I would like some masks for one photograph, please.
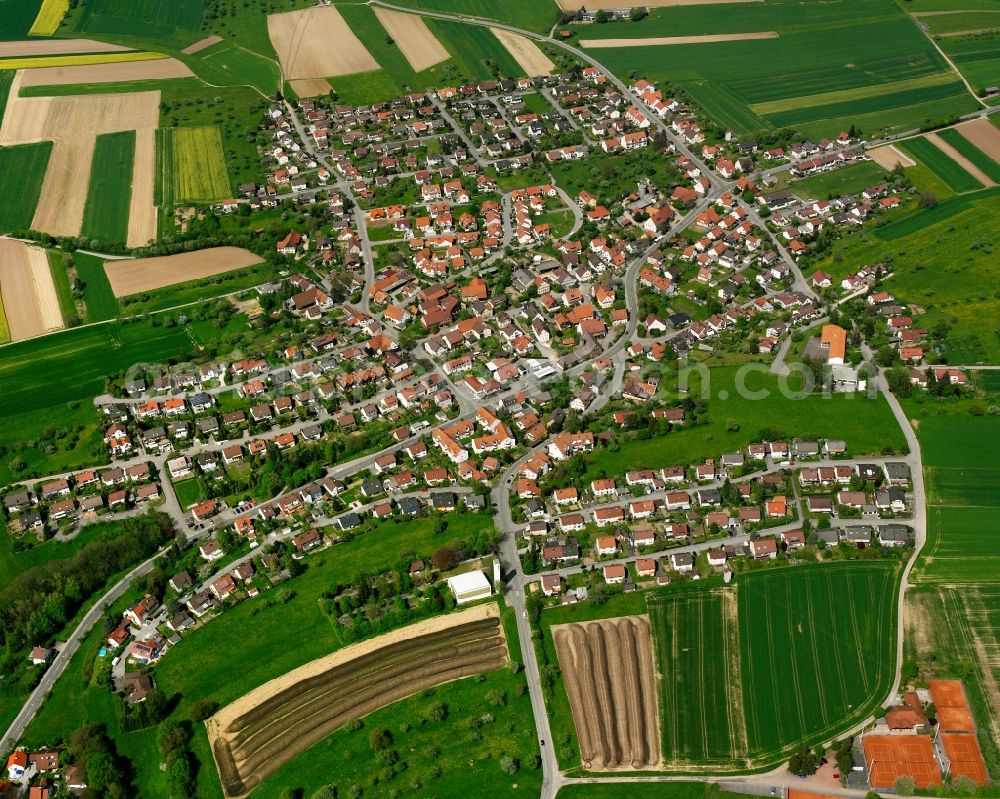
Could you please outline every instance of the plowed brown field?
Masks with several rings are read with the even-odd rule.
[[[563,680],[569,699],[579,742],[583,768],[587,770],[637,770],[658,768],[662,763],[658,695],[648,617],[632,616],[553,626],[552,632]]]
[[[507,648],[497,606],[488,604],[418,623],[386,635],[345,648],[266,683],[221,710],[207,722],[210,742],[226,798],[244,797],[274,771],[352,719],[358,719],[382,707],[435,685],[502,667],[507,661]]]

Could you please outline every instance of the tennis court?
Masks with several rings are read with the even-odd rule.
[[[955,732],[976,732],[976,727],[960,680],[931,680],[929,685],[933,703],[937,710],[937,716],[940,730]]]
[[[982,754],[975,734],[967,733],[940,733],[939,739],[945,754],[951,763],[950,773],[951,777],[967,776],[979,785],[984,785],[988,778],[988,774]]]
[[[891,790],[896,780],[901,776],[907,775],[913,778],[918,789],[923,789],[942,784],[939,766],[934,754],[933,744],[929,737],[921,735],[875,736],[877,735],[863,737],[863,746],[870,776],[871,787],[875,790]]]

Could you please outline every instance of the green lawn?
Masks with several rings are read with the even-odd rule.
[[[888,173],[872,160],[859,163],[836,169],[830,172],[801,180],[789,184],[796,194],[806,199],[824,200],[848,194],[856,194],[884,179]]]
[[[585,482],[600,476],[619,476],[631,469],[694,463],[746,445],[763,437],[841,438],[846,441],[851,455],[877,454],[889,449],[899,452],[905,449],[905,439],[883,397],[869,399],[860,395],[834,394],[828,397],[812,394],[799,399],[779,393],[779,379],[769,374],[757,372],[749,374],[744,385],[750,391],[767,391],[769,396],[753,400],[736,386],[737,368],[712,368],[707,423],[672,431],[664,437],[626,442],[613,449],[600,450],[587,457],[588,468],[583,478]],[[691,398],[699,396],[700,382],[692,381]]]
[[[373,573],[391,567],[406,550],[428,557],[435,548],[454,539],[469,539],[491,522],[488,516],[450,516],[445,534],[434,534],[434,519],[382,523],[349,541],[309,559],[307,572],[288,585],[295,594],[287,603],[273,602],[268,607],[265,598],[241,604],[211,622],[210,626],[187,636],[158,669],[158,679],[166,691],[179,694],[183,706],[199,698],[210,698],[224,705],[262,683],[304,663],[340,648],[343,644],[334,625],[319,606],[320,595],[338,584],[348,584],[362,572]],[[243,666],[237,673],[232,670],[232,652],[239,652]]]
[[[97,136],[83,221],[81,236],[104,242],[124,243],[128,233],[131,192],[136,134],[135,130]]]
[[[914,158],[928,167],[953,190],[960,193],[974,191],[983,188],[982,184],[974,177],[933,143],[927,139],[922,137],[903,141],[898,146]]]
[[[92,322],[113,319],[119,314],[118,302],[112,291],[104,269],[104,260],[96,256],[75,252],[73,258],[78,277],[83,286],[84,301],[87,308],[87,321]]]
[[[202,494],[200,482],[197,478],[190,478],[174,483],[174,489],[181,508],[186,509],[197,502],[202,498]]]
[[[8,147],[0,147],[0,193],[5,199],[0,205],[0,232],[11,232],[30,229],[52,147],[51,141]]]

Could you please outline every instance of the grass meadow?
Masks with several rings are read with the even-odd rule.
[[[1000,316],[1000,299],[990,287],[995,275],[994,244],[1000,234],[1000,220],[996,212],[1000,198],[1000,189],[995,188],[942,200],[935,207],[922,209],[885,226],[851,233],[837,240],[830,255],[811,261],[804,269],[823,269],[839,280],[864,265],[881,261],[892,263],[895,271],[890,290],[902,300],[918,305],[927,312],[920,319],[920,326],[928,328],[941,321],[947,322],[950,329],[945,351],[951,363],[1000,363],[1000,326],[995,322]]]
[[[51,141],[6,147],[0,147],[0,194],[4,199],[0,206],[0,232],[12,232],[30,228],[40,193],[52,147]]]
[[[101,135],[97,137],[92,164],[87,198],[81,230],[81,236],[106,242],[125,243],[128,231],[136,135],[135,130]]]
[[[88,400],[81,400],[32,409],[23,409],[15,415],[9,412],[0,417],[0,444],[6,452],[0,460],[0,485],[32,475],[52,474],[93,465],[107,461],[107,453],[102,438],[104,428]],[[22,461],[25,467],[15,473],[11,467],[15,461]],[[55,448],[51,453],[47,451],[49,447]]]
[[[558,20],[559,10],[554,2],[527,0],[401,0],[398,5],[421,10],[445,13],[451,15],[476,17],[503,22],[539,33],[547,33]]]
[[[603,449],[587,458],[586,481],[604,476],[619,476],[631,469],[694,463],[746,445],[765,436],[817,438],[832,436],[844,439],[852,456],[905,450],[905,440],[886,402],[881,396],[871,399],[858,395],[835,394],[829,397],[809,395],[802,399],[786,397],[779,393],[779,380],[773,375],[754,372],[748,376],[744,386],[751,391],[767,390],[770,395],[764,399],[749,399],[736,386],[737,368],[727,367],[711,369],[712,380],[707,423],[671,431],[667,436],[625,442],[613,449]],[[692,379],[692,397],[698,397],[699,384]]]
[[[865,161],[836,169],[830,172],[799,180],[789,184],[796,193],[804,198],[823,200],[850,194],[856,194],[886,178],[887,174],[885,170],[873,161]]]
[[[900,142],[897,146],[915,159],[929,168],[945,183],[953,190],[958,193],[975,191],[984,188],[979,180],[969,173],[960,165],[928,139],[921,137]]]
[[[266,57],[230,41],[223,41],[215,44],[191,56],[180,56],[198,76],[213,85],[230,85],[249,84],[265,95],[271,96],[279,86],[279,65],[270,57]]]
[[[78,315],[70,284],[66,266],[66,256],[62,251],[48,250],[47,256],[55,290],[64,324],[67,327],[76,326],[81,321]]]
[[[171,44],[179,40],[194,41],[187,32],[200,30],[205,7],[205,0],[88,0],[81,9],[71,12],[75,32],[116,36],[136,36]]]
[[[82,283],[84,300],[87,310],[87,322],[103,321],[115,318],[119,313],[119,307],[118,302],[114,295],[104,269],[104,260],[96,256],[77,252],[73,256],[77,276]]]

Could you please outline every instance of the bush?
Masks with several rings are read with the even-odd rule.
[[[500,769],[506,774],[512,776],[518,772],[520,765],[516,759],[506,755],[500,758]]]

